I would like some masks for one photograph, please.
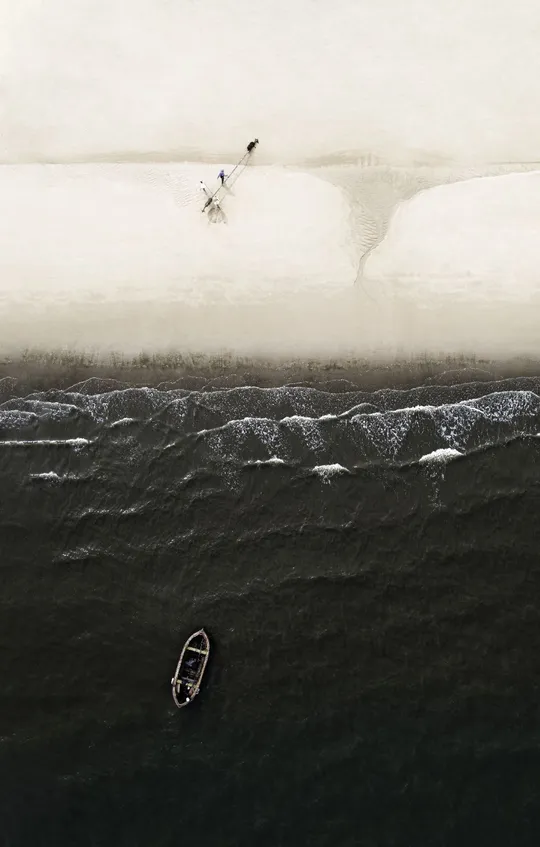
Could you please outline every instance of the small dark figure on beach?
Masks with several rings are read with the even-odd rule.
[[[252,152],[259,142],[259,141],[256,137],[254,140],[250,142],[247,146],[247,152],[250,153]]]
[[[221,184],[224,185],[225,178],[225,174],[224,169],[221,169],[221,170],[218,175],[218,179],[221,179]]]

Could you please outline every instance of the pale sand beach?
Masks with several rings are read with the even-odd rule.
[[[141,352],[187,351],[272,356],[380,356],[456,354],[498,356],[539,354],[540,284],[536,270],[539,215],[536,172],[470,179],[422,190],[427,181],[445,176],[435,171],[350,167],[304,171],[251,166],[224,203],[228,223],[212,225],[200,212],[202,202],[196,179],[201,174],[210,185],[214,169],[201,165],[102,164],[59,166],[5,166],[0,171],[0,203],[4,225],[0,232],[0,306],[4,320],[0,349],[5,356],[29,349],[57,349],[134,356]]]
[[[530,106],[540,93],[536,36],[540,11],[503,4],[447,2],[436,9],[424,0],[415,0],[404,15],[391,0],[375,6],[341,0],[330,9],[303,0],[254,7],[244,0],[178,6],[170,2],[77,2],[23,0],[15,6],[1,0],[2,128],[0,147],[0,354],[16,356],[27,350],[73,350],[105,355],[176,351],[272,356],[531,355],[538,354],[537,207],[536,141],[540,132],[540,119]],[[225,223],[212,225],[201,211],[200,178],[214,188],[220,166],[229,172],[255,133],[262,142],[224,202]]]
[[[465,301],[538,302],[540,293],[540,245],[538,239],[540,228],[540,171],[479,178],[433,188],[418,194],[397,208],[386,236],[372,252],[365,267],[365,275],[375,283],[392,279],[412,301],[425,298],[456,296]]]

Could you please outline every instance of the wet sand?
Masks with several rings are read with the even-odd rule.
[[[540,357],[540,316],[538,303],[439,304],[434,297],[419,304],[396,295],[392,300],[374,300],[378,293],[372,286],[367,291],[360,287],[327,297],[299,295],[288,298],[269,298],[265,303],[208,303],[201,305],[172,301],[141,300],[135,303],[128,300],[109,304],[64,302],[35,304],[24,309],[4,306],[0,355],[16,360],[27,350],[42,356],[57,352],[108,359],[112,356],[130,359],[139,355],[194,355],[262,357],[276,360],[305,358],[338,359],[353,357],[387,361],[405,357],[481,356],[500,360],[515,356]]]
[[[135,385],[160,387],[166,389],[176,386],[193,390],[231,387],[249,385],[267,388],[283,385],[309,385],[333,392],[348,391],[354,386],[361,390],[407,389],[421,386],[492,382],[498,380],[515,380],[540,377],[540,358],[510,357],[503,359],[457,356],[381,359],[345,357],[339,358],[291,358],[237,357],[232,355],[184,354],[141,354],[132,358],[117,355],[108,357],[81,355],[59,351],[43,354],[29,351],[19,358],[4,357],[0,361],[0,402],[5,399],[51,388],[64,390],[76,386],[78,391],[103,391]]]

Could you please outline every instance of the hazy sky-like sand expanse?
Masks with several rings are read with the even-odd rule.
[[[498,217],[489,188],[475,201],[469,227],[460,226],[460,209],[469,207],[467,182],[439,189],[428,186],[454,179],[410,170],[414,162],[446,162],[479,175],[485,163],[536,161],[540,134],[540,6],[479,0],[391,2],[279,0],[257,4],[243,0],[46,0],[0,0],[0,161],[0,301],[3,350],[59,346],[137,352],[142,348],[232,349],[282,353],[432,349],[481,352],[536,352],[537,258],[532,234],[540,223],[531,175],[495,177]],[[218,166],[230,167],[254,134],[262,140],[253,162],[226,202],[227,224],[211,226],[200,212],[199,177],[214,185]],[[330,168],[334,156],[344,152],[381,157],[388,166],[372,170],[366,194],[366,169]],[[525,283],[509,271],[517,248]],[[404,232],[414,245],[414,263],[403,244],[393,252]],[[376,248],[362,267],[368,280],[357,279],[363,255]],[[431,191],[440,192],[427,201],[428,215],[417,210]],[[318,157],[330,166],[321,170],[308,162]],[[496,241],[499,259],[485,260]],[[504,274],[508,279],[510,308],[505,304]],[[437,231],[428,232],[431,217],[439,221]],[[455,280],[460,303],[451,300]],[[431,274],[429,293],[421,280]]]
[[[13,162],[51,157],[60,161],[120,151],[132,152],[199,150],[204,154],[234,152],[254,131],[264,142],[265,161],[329,153],[344,149],[365,149],[399,158],[411,147],[449,155],[484,160],[538,158],[540,79],[540,7],[532,2],[516,3],[509,0],[411,0],[406,4],[393,0],[337,0],[331,3],[308,0],[274,0],[256,4],[248,0],[23,0],[1,0],[2,101],[2,160]]]

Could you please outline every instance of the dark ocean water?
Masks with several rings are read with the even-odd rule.
[[[209,386],[194,378],[146,389],[94,378],[68,388],[25,393],[14,379],[0,381],[1,710],[0,823],[4,845],[214,845],[236,847],[483,845],[538,845],[540,838],[540,379],[527,378],[360,392],[353,380],[270,388]],[[212,656],[201,693],[191,707],[178,711],[172,701],[169,682],[185,638],[202,625],[212,638]]]

